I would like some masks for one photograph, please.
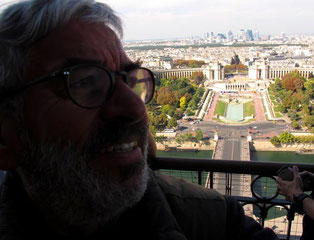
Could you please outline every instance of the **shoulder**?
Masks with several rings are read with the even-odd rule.
[[[227,200],[219,193],[212,189],[207,189],[199,185],[187,182],[187,181],[172,176],[168,176],[159,172],[155,172],[156,179],[158,184],[166,198],[173,214],[180,226],[182,230],[186,235],[188,239],[207,239],[211,237],[211,239],[224,239],[227,221]]]
[[[221,194],[214,190],[205,188],[197,184],[190,183],[183,179],[172,176],[170,176],[163,174],[158,171],[154,171],[158,185],[160,186],[163,192],[166,196],[169,196],[181,198],[185,199],[190,198],[192,199],[213,200],[225,202],[225,199]]]

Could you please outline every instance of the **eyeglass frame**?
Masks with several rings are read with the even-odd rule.
[[[138,66],[127,71],[112,71],[101,65],[97,64],[87,63],[89,64],[77,64],[77,65],[55,71],[49,74],[35,79],[31,81],[16,89],[12,90],[0,97],[0,103],[6,100],[11,97],[13,97],[26,89],[38,84],[48,81],[53,78],[62,77],[65,82],[66,90],[69,97],[72,102],[78,106],[82,108],[89,109],[94,109],[99,108],[113,95],[114,89],[116,82],[116,76],[122,76],[122,80],[128,85],[128,72],[133,71],[139,69],[143,69],[147,71],[150,75],[152,79],[153,88],[152,89],[152,95],[150,99],[143,104],[148,104],[152,99],[154,95],[155,87],[155,77],[153,73],[150,69],[144,67]],[[93,107],[87,107],[80,104],[73,98],[69,89],[69,78],[71,71],[77,68],[83,67],[87,67],[92,66],[100,68],[106,71],[109,75],[111,82],[111,89],[109,89],[109,93],[107,97],[103,101],[102,103],[97,106]]]

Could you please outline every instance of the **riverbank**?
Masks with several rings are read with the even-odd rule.
[[[175,148],[179,150],[187,150],[191,149],[192,151],[194,150],[205,151],[214,150],[215,146],[215,142],[212,140],[208,142],[202,142],[198,143],[192,142],[188,142],[181,144],[176,143],[178,142],[172,141],[168,141],[161,144],[162,143],[156,143],[157,147],[157,150],[164,151],[168,148]]]
[[[278,147],[274,146],[269,140],[254,140],[252,144],[251,145],[253,150],[260,151],[290,151],[295,152],[299,150],[305,149],[314,150],[314,145],[312,144],[289,144]]]
[[[254,140],[251,144],[251,150],[260,151],[288,151],[295,152],[299,150],[306,149],[313,150],[314,152],[314,145],[308,144],[298,144],[284,145],[280,147],[277,147],[272,144],[269,140]],[[178,144],[178,143],[174,141],[170,141],[162,143],[157,143],[157,150],[164,151],[165,151],[167,147],[171,148],[175,148],[179,150],[189,150],[187,149],[203,151],[204,150],[214,150],[216,143],[215,141],[211,140],[211,141],[206,143],[202,142],[201,143],[189,142],[182,144]]]

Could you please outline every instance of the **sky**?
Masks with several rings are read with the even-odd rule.
[[[196,36],[203,36],[204,32],[227,33],[230,29],[234,34],[238,33],[240,29],[246,29],[257,30],[262,34],[270,34],[272,35],[284,33],[289,34],[314,34],[314,0],[96,0],[108,4],[116,11],[123,21],[124,27],[124,40],[134,40],[157,39],[178,38]],[[3,3],[11,0],[0,0]]]
[[[227,33],[230,29],[233,33],[237,33],[241,29],[248,29],[257,30],[262,34],[314,34],[314,0],[131,0],[99,0],[111,6],[119,15],[122,19],[124,24],[124,40],[131,40],[175,38],[194,36],[203,36],[204,32]]]

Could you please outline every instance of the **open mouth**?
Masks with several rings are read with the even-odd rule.
[[[130,152],[137,148],[138,146],[138,145],[137,141],[130,141],[132,142],[128,142],[114,145],[105,147],[101,151],[101,153],[111,153],[118,152],[116,153],[123,152]]]

